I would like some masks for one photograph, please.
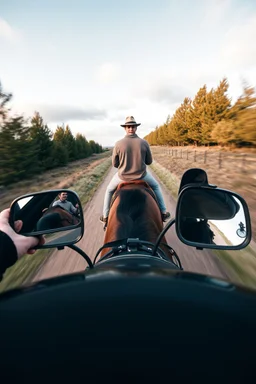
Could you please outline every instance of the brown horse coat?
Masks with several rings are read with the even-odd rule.
[[[74,216],[62,208],[58,206],[53,206],[46,210],[43,214],[39,221],[38,221],[36,230],[43,230],[52,229],[70,226],[75,225],[79,223],[79,220]]]
[[[104,244],[117,240],[128,238],[136,238],[153,243],[155,243],[159,235],[163,229],[163,225],[161,213],[153,192],[146,182],[141,181],[137,182],[120,183],[113,197],[113,202],[109,214],[107,227],[104,240]],[[108,247],[101,252],[101,257],[105,255],[109,250]],[[161,242],[166,243],[165,237]],[[165,252],[168,256],[168,251]]]

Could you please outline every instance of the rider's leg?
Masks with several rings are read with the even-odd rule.
[[[105,194],[103,206],[103,218],[105,219],[108,217],[109,213],[111,199],[115,190],[120,182],[122,182],[123,181],[119,178],[118,173],[116,173],[111,180],[108,186],[107,187]]]
[[[166,207],[162,193],[162,192],[161,188],[159,184],[154,178],[148,170],[145,176],[144,175],[143,180],[147,182],[153,190],[155,194],[158,201],[159,207],[162,214],[163,219],[165,220],[170,217],[170,213],[168,212],[166,212]]]

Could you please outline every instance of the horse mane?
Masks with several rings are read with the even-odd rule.
[[[147,199],[154,198],[144,189],[130,189],[126,190],[121,188],[117,193],[117,198],[119,198],[119,204],[116,212],[117,218],[121,225],[118,226],[117,234],[118,238],[137,237],[149,242],[152,237],[152,233],[155,232],[156,225],[154,221],[148,216],[146,207]]]

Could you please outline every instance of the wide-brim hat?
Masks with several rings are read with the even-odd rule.
[[[140,123],[136,123],[136,122],[133,116],[128,116],[127,118],[126,116],[125,123],[120,125],[123,127],[130,126],[136,126],[136,127],[142,124]]]

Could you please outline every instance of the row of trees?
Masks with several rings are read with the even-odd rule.
[[[172,117],[168,116],[166,122],[162,125],[157,127],[145,137],[150,145],[187,145],[191,144],[198,145],[233,145],[238,146],[249,145],[256,146],[256,97],[254,88],[244,84],[243,89],[243,93],[233,105],[227,94],[229,86],[227,79],[225,77],[219,84],[216,89],[211,89],[208,93],[206,85],[200,88],[193,100],[187,97],[176,111]]]
[[[57,167],[66,165],[71,161],[85,158],[94,153],[99,153],[103,151],[102,146],[92,140],[88,142],[85,136],[79,133],[74,137],[68,125],[64,126],[58,126],[54,134],[47,126],[37,111],[31,120],[26,121],[23,116],[11,116],[7,105],[13,95],[4,93],[0,82],[0,181],[0,185],[7,185],[24,178],[28,178],[43,171]]]

